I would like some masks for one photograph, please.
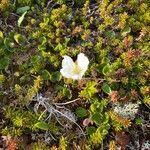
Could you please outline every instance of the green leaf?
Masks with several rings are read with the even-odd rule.
[[[90,107],[90,114],[92,115],[96,113],[94,112],[98,112],[99,114],[103,114],[104,107],[105,109],[108,103],[108,100],[104,99],[103,99],[99,101],[99,99],[93,99],[93,102]]]
[[[3,33],[4,32],[0,31],[0,39],[1,37],[3,40],[4,35],[3,37]]]
[[[42,51],[46,50],[46,46],[41,44],[39,45],[38,46],[38,50]]]
[[[4,38],[4,44],[6,48],[6,49],[11,51],[10,47],[11,49],[14,45],[14,43],[9,40],[11,39],[7,38]]]
[[[86,83],[86,87],[80,92],[80,96],[85,98],[90,99],[97,91],[97,87],[96,89],[97,83],[93,81],[90,81]]]
[[[111,93],[111,89],[109,85],[105,83],[102,85],[102,90],[107,94]]]
[[[87,127],[86,130],[87,134],[90,135],[91,135],[96,132],[96,128],[93,126],[89,127]]]
[[[123,36],[127,36],[126,35],[131,32],[131,28],[128,26],[126,26],[121,32],[122,37]]]
[[[142,119],[140,118],[139,118],[135,119],[136,126],[137,125],[142,125]]]
[[[76,114],[77,116],[82,118],[86,116],[87,116],[87,110],[85,108],[79,107],[76,109]]]
[[[103,116],[103,124],[108,124],[109,120],[109,116],[108,113],[105,112]]]
[[[50,74],[47,70],[43,70],[41,74],[42,78],[45,80],[49,80],[50,78]]]
[[[93,114],[91,120],[92,118],[92,122],[93,121],[97,124],[103,123],[100,121],[102,121],[101,117],[102,119],[102,115],[99,113],[97,112]]]
[[[47,43],[47,41],[46,36],[45,38],[44,36],[39,39],[39,40],[42,46],[43,45]]]
[[[70,90],[67,88],[63,88],[63,95],[67,97],[69,98],[67,99],[71,99],[72,97],[72,95],[71,90]]]
[[[0,61],[0,69],[4,69],[9,65],[10,59],[7,57],[3,57],[5,58],[1,58]]]
[[[50,78],[52,82],[60,81],[62,77],[60,73],[60,72],[57,71],[52,73],[51,74]]]
[[[28,11],[24,12],[21,16],[20,18],[19,16],[18,23],[18,27],[20,27],[21,23],[22,23],[27,12]]]
[[[103,57],[101,63],[102,64],[106,64],[107,65],[110,61],[107,57]]]
[[[111,66],[107,65],[103,67],[102,73],[105,75],[109,73],[110,71],[110,67]]]
[[[91,104],[90,109],[90,110],[92,114],[96,112],[102,112],[102,110],[101,103],[94,99],[95,101]]]
[[[64,46],[63,45],[59,43],[54,49],[55,51],[59,51],[59,52],[64,49]]]
[[[42,122],[38,122],[33,126],[35,127],[42,130],[48,130],[49,128],[49,124],[48,124],[45,122],[40,121]]]
[[[114,38],[115,36],[115,32],[113,31],[108,31],[104,33],[106,37],[110,38]]]
[[[30,9],[30,7],[29,6],[26,6],[18,8],[16,12],[19,14],[22,14]]]
[[[9,49],[10,45],[10,42],[8,38],[5,38],[4,40],[4,44],[7,49]]]
[[[15,40],[18,44],[22,42],[23,40],[23,38],[21,34],[15,34],[14,37]]]
[[[6,77],[2,74],[0,74],[0,85],[3,81],[4,83],[5,78]]]

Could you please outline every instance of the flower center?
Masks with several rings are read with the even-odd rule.
[[[78,74],[82,71],[81,70],[77,64],[75,63],[74,62],[73,72],[74,74]]]

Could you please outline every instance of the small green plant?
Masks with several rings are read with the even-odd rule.
[[[67,140],[63,137],[61,137],[59,141],[59,148],[62,150],[66,150],[67,148],[67,144],[68,144]]]
[[[86,99],[91,99],[97,92],[97,88],[96,87],[97,83],[93,81],[89,81],[86,83],[86,87],[80,92],[80,96]]]
[[[95,145],[99,144],[103,141],[105,137],[108,133],[109,127],[110,129],[109,120],[109,116],[107,112],[104,113],[105,110],[107,106],[108,102],[106,99],[104,99],[100,101],[95,99],[91,105],[90,108],[90,117],[92,121],[96,124],[97,128],[93,127],[87,127],[87,131],[89,135],[90,141],[92,143]]]

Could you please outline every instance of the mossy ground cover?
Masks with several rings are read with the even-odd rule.
[[[150,72],[149,68],[150,64],[150,1],[148,0],[49,0],[0,0],[0,108],[0,148],[10,150],[87,150],[116,150],[117,148],[133,150],[139,150],[150,149],[149,123],[150,97],[150,91],[149,82]],[[84,53],[88,58],[90,63],[86,72],[81,80],[77,80],[67,79],[61,75],[60,70],[62,66],[63,55],[69,55],[74,61],[79,53]]]

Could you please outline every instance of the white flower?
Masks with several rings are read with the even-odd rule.
[[[70,78],[76,80],[81,79],[84,74],[86,71],[88,67],[89,63],[89,61],[87,57],[82,53],[81,53],[79,54],[78,54],[76,62],[73,61],[71,57],[65,55],[63,60],[62,63],[62,69],[60,71],[62,75],[63,76],[67,78]]]

